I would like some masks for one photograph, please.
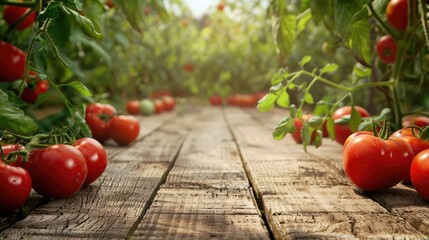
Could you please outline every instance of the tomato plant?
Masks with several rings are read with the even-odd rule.
[[[38,193],[46,197],[55,198],[65,198],[74,195],[83,185],[87,176],[88,170],[85,159],[81,152],[76,148],[72,146],[63,144],[56,144],[46,148],[34,149],[30,152],[28,160],[23,165],[25,169],[29,172],[33,181],[33,189]]]
[[[109,122],[111,117],[116,113],[116,109],[110,104],[93,103],[87,106],[85,119],[90,129],[91,129],[92,135],[97,141],[104,142],[110,138],[109,127]]]
[[[380,191],[394,186],[403,180],[408,174],[410,166],[414,156],[413,150],[407,142],[401,138],[397,137],[391,137],[385,140],[376,136],[365,134],[361,134],[349,140],[343,151],[343,159],[344,169],[349,179],[358,187],[364,190],[371,191]]]
[[[32,180],[29,173],[24,169],[20,167],[10,166],[0,162],[0,196],[1,194],[0,203],[0,213],[10,213],[18,209],[22,205],[23,205],[28,198],[30,194],[32,186]]]
[[[99,142],[92,138],[83,138],[76,140],[73,146],[77,148],[82,154],[86,161],[88,171],[87,176],[84,183],[84,186],[88,185],[92,183],[100,177],[105,170],[107,166],[108,162],[107,154],[103,146]]]
[[[383,62],[388,63],[394,63],[396,59],[397,51],[397,46],[395,41],[390,35],[386,35],[381,37],[378,41],[376,45],[376,49],[378,56]]]
[[[109,127],[110,133],[110,135],[113,140],[120,145],[127,145],[131,143],[136,140],[139,134],[140,129],[140,125],[137,118],[136,118],[132,116],[118,115],[120,116],[114,116],[110,121]]]
[[[424,199],[428,201],[429,199],[429,149],[428,149],[421,152],[415,156],[412,162],[410,172],[412,184],[420,196]]]
[[[36,16],[36,14],[34,10],[30,8],[26,7],[14,6],[6,5],[3,9],[3,16],[4,20],[9,24],[10,27],[17,25],[16,26],[17,29],[21,30],[25,29],[29,27],[34,23]],[[24,17],[22,20],[20,18]]]

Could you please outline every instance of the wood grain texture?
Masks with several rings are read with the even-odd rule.
[[[254,199],[235,143],[224,120],[221,108],[204,109],[200,116],[194,124],[184,143],[179,155],[165,183],[158,193],[153,203],[132,237],[138,239],[269,239],[268,232],[264,225]]]
[[[264,124],[262,116],[259,120],[251,110],[246,110],[247,115],[241,113],[235,109],[226,109],[227,118],[239,146],[250,180],[260,199],[274,235],[277,239],[298,239],[302,238],[331,239],[359,239],[363,238],[384,239],[423,239],[424,235],[401,218],[392,215],[384,208],[366,196],[358,193],[332,161],[338,161],[335,154],[333,159],[328,160],[321,156],[305,153],[301,147],[296,145],[291,138],[286,138],[282,141],[276,141],[272,139],[271,130]],[[371,216],[367,220],[364,216]],[[255,156],[256,151],[261,153]]]
[[[125,239],[133,225],[141,218],[141,214],[147,209],[160,185],[164,181],[184,138],[187,133],[187,129],[195,116],[191,114],[189,116],[175,119],[162,126],[156,131],[146,136],[139,141],[132,145],[123,148],[122,152],[110,158],[108,166],[104,174],[95,182],[88,187],[83,188],[74,196],[64,199],[53,200],[47,204],[34,210],[28,217],[2,232],[0,236],[6,238],[36,239],[40,238],[51,239],[85,238],[96,239]],[[166,151],[154,151],[151,156],[146,156],[142,150],[142,154],[127,154],[139,145],[144,145],[148,142],[154,141],[159,143],[161,138],[165,144]],[[155,159],[163,159],[163,161],[152,161]]]

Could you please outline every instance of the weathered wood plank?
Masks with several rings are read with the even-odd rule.
[[[415,239],[423,239],[424,235],[415,229],[401,218],[390,215],[388,211],[375,202],[363,195],[359,194],[335,166],[329,161],[335,161],[339,159],[330,160],[311,154],[306,153],[289,138],[279,141],[272,140],[271,130],[265,126],[261,119],[256,119],[253,114],[248,115],[235,109],[227,108],[226,116],[237,141],[251,181],[261,201],[275,237],[279,239],[298,238],[346,239],[369,238],[394,239],[398,238]],[[261,153],[255,157],[255,152]]]
[[[206,108],[194,124],[184,143],[179,155],[165,183],[158,193],[153,203],[132,237],[140,239],[269,239],[268,232],[264,225],[254,199],[235,143],[224,120],[221,108]]]
[[[363,194],[377,202],[392,214],[406,220],[410,225],[429,237],[429,203],[421,199],[417,193],[412,187],[401,184],[398,185],[386,191],[374,193],[368,192],[364,192]],[[346,180],[342,162],[342,148],[340,144],[330,141],[330,139],[324,139],[323,145],[318,150],[311,147],[308,149],[310,153],[324,159],[326,163],[336,167]],[[272,126],[285,114],[278,110],[275,110],[273,114],[263,116],[255,111],[247,111],[254,118],[264,122],[266,126]],[[350,181],[348,185],[352,185]]]
[[[63,238],[122,239],[126,238],[133,225],[140,219],[143,212],[147,209],[160,185],[165,179],[191,123],[195,117],[194,113],[182,118],[176,118],[135,144],[124,148],[123,152],[132,151],[137,145],[145,145],[145,142],[162,142],[168,150],[156,152],[149,156],[138,154],[127,154],[125,158],[120,154],[112,157],[105,172],[100,179],[88,187],[84,188],[75,195],[65,199],[53,200],[49,203],[33,211],[28,217],[2,232],[0,236],[6,238],[18,236],[24,239],[33,238],[59,239]],[[164,159],[158,163],[152,159]],[[163,153],[162,157],[155,155]]]

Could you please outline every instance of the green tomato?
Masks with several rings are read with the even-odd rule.
[[[152,100],[148,99],[143,99],[141,102],[140,107],[140,111],[143,115],[148,116],[153,114],[155,110],[155,106]]]

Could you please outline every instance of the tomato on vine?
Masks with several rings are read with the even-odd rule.
[[[291,133],[292,138],[296,141],[294,142],[301,144],[303,141],[301,135],[301,130],[305,121],[307,121],[313,116],[310,114],[306,114],[302,116],[302,120],[301,118],[295,118],[294,121],[295,132]],[[316,132],[314,131],[311,136],[311,142],[313,142],[316,136]]]
[[[25,52],[19,49],[15,46],[11,44],[7,43],[3,41],[0,41],[0,51],[1,55],[0,60],[0,82],[12,82],[23,78],[25,70],[26,58],[27,56]]]
[[[33,181],[33,189],[42,196],[53,198],[65,198],[74,195],[83,185],[87,177],[88,170],[85,158],[79,150],[73,146],[62,144],[56,144],[46,148],[34,149],[30,152],[28,160],[23,165],[25,169],[29,172]]]
[[[30,79],[26,78],[27,85],[24,89],[20,97],[24,101],[28,103],[35,103],[37,100],[39,95],[44,93],[48,91],[49,89],[49,81],[47,80],[41,80],[36,72],[32,71],[28,71],[28,76],[30,76]]]
[[[396,59],[397,51],[397,46],[395,40],[389,35],[385,35],[380,38],[377,42],[376,47],[377,54],[381,61],[388,64],[390,63],[394,63]]]
[[[108,163],[107,154],[103,146],[99,142],[92,138],[82,138],[75,141],[73,145],[80,151],[85,158],[88,170],[88,173],[84,183],[84,186],[88,185],[92,183],[100,177],[106,168]]]
[[[387,19],[391,26],[398,30],[403,31],[405,31],[407,27],[408,23],[408,0],[391,0],[388,4],[386,10],[386,15]]]
[[[22,17],[29,11],[32,11],[17,25],[16,25],[16,29],[23,30],[29,27],[34,23],[36,16],[36,14],[34,10],[30,8],[17,6],[6,5],[3,9],[3,17],[6,22],[7,22],[9,26],[11,26],[15,25],[20,19]]]
[[[13,212],[23,205],[28,198],[30,194],[32,186],[32,180],[29,173],[24,169],[20,167],[11,166],[4,163],[0,162],[0,209],[0,213],[9,213]]]

